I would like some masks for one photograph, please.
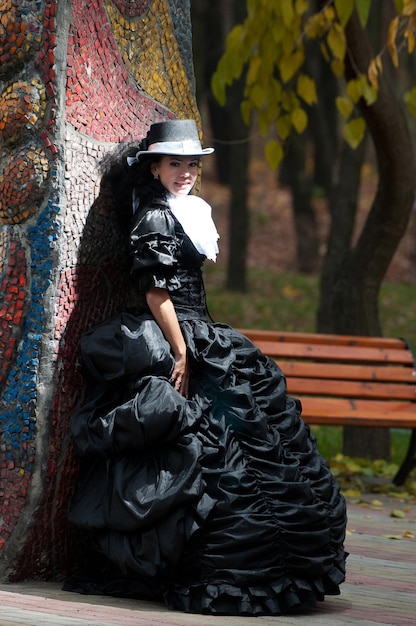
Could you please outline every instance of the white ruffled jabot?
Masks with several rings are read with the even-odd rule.
[[[169,207],[176,218],[181,224],[185,232],[191,240],[198,251],[209,259],[215,262],[219,250],[217,242],[219,238],[212,216],[211,206],[201,198],[193,195],[185,196],[170,196],[168,201]]]

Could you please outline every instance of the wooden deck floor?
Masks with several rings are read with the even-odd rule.
[[[7,626],[181,626],[319,626],[338,626],[355,624],[365,626],[380,624],[395,626],[416,624],[416,503],[398,502],[396,498],[380,497],[368,494],[358,502],[349,502],[348,507],[348,534],[345,546],[349,552],[347,581],[341,587],[342,595],[327,598],[314,613],[289,617],[266,617],[256,618],[234,617],[216,617],[182,614],[169,611],[161,605],[138,601],[86,596],[62,592],[58,584],[30,582],[10,585],[0,585],[0,626]],[[402,517],[395,517],[390,514],[397,510]]]

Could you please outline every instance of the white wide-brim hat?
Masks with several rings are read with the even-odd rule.
[[[212,154],[215,148],[202,148],[200,141],[197,127],[195,121],[191,119],[187,120],[171,120],[152,124],[145,140],[146,149],[139,150],[135,155],[136,159],[143,155],[201,156]]]

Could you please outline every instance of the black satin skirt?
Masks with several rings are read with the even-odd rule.
[[[199,319],[181,322],[191,362],[191,389],[187,400],[175,391],[170,382],[173,362],[169,347],[155,321],[124,314],[88,332],[83,339],[83,358],[98,384],[85,404],[72,420],[72,434],[76,452],[82,457],[82,478],[70,510],[70,521],[88,535],[88,541],[109,566],[114,578],[101,586],[93,581],[69,581],[65,588],[87,592],[135,595],[163,599],[169,608],[188,612],[233,615],[278,615],[311,608],[327,594],[337,594],[345,575],[344,542],[347,507],[325,460],[321,457],[309,429],[300,417],[301,407],[299,401],[287,395],[284,375],[275,363],[259,351],[247,338],[228,326]]]

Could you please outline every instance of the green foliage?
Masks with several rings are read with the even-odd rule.
[[[404,99],[409,110],[416,118],[416,88],[415,86],[412,90],[408,91],[404,94]]]
[[[362,26],[365,27],[367,24],[371,6],[371,0],[356,0],[355,4],[358,15]],[[341,5],[343,2],[343,0],[340,0]]]
[[[227,291],[223,287],[226,269],[211,265],[207,267],[206,281],[208,297],[208,306],[213,319],[241,328],[277,329],[298,332],[315,332],[315,317],[318,299],[318,278],[301,274],[278,274],[270,271],[251,269],[248,278],[249,292],[245,294]],[[413,284],[385,283],[382,288],[380,299],[380,314],[385,336],[407,338],[416,357],[416,327],[414,323],[414,312],[416,308],[416,291]],[[329,460],[334,459],[342,451],[342,428],[335,426],[313,426],[312,430],[317,438],[319,449],[322,455]],[[392,464],[383,464],[383,472],[388,472],[387,483],[391,485],[391,480],[403,459],[408,445],[409,433],[408,429],[393,429],[391,440]],[[351,464],[345,458],[342,463],[338,460],[333,462],[348,485],[350,480],[356,483],[373,461],[363,461],[358,469],[353,471]]]
[[[316,328],[316,313],[319,295],[318,276],[281,273],[251,268],[248,273],[248,293],[230,292],[224,288],[226,268],[211,264],[205,268],[209,310],[214,319],[238,327],[266,329],[277,329],[298,332],[314,332]],[[380,295],[380,317],[384,335],[392,337],[403,337],[408,340],[416,357],[416,326],[414,322],[414,312],[416,308],[416,291],[414,285],[405,283],[388,283],[383,284]]]
[[[401,503],[415,503],[416,493],[416,479],[414,471],[410,473],[404,486],[396,487],[392,481],[405,455],[406,447],[403,439],[401,455],[396,462],[390,462],[383,459],[374,460],[346,457],[341,454],[337,454],[331,457],[329,461],[330,467],[338,482],[342,492],[349,502],[361,503],[365,506],[377,509],[383,506],[383,501],[379,499],[385,497],[394,503],[393,498],[398,498]],[[407,508],[405,504],[404,508],[393,507],[389,516],[405,520]],[[402,533],[393,535],[385,535],[386,538],[393,539],[414,538],[414,533],[407,528]],[[360,499],[363,492],[378,494],[378,498],[366,503]],[[393,429],[392,434],[394,440],[398,434],[403,435],[408,440],[409,432],[397,431]]]
[[[334,459],[342,453],[342,427],[336,426],[331,426],[313,425],[311,429],[317,440],[320,453],[329,460]],[[410,434],[409,429],[391,429],[391,463],[385,463],[384,468],[392,479],[404,458],[408,447]],[[357,473],[364,473],[364,469]],[[377,463],[372,460],[371,463]]]
[[[277,168],[283,156],[283,149],[280,143],[276,141],[270,141],[266,146],[265,150],[265,154],[268,162],[272,168]]]
[[[363,118],[356,118],[347,122],[343,130],[343,136],[346,141],[351,147],[355,149],[361,142],[364,136],[366,127]]]
[[[226,291],[223,287],[226,268],[210,265],[206,269],[206,282],[208,297],[208,306],[213,319],[241,328],[277,329],[298,332],[314,332],[316,311],[318,300],[318,277],[301,274],[278,274],[270,271],[251,269],[248,277],[249,293],[244,293]],[[407,338],[416,357],[416,327],[414,323],[414,312],[416,308],[416,291],[413,284],[385,283],[382,288],[380,299],[380,314],[385,336]],[[342,474],[344,485],[356,484],[369,467],[374,467],[374,461],[362,461],[357,469],[353,469],[351,462],[344,458],[342,462],[335,457],[342,451],[342,428],[335,426],[313,426],[312,430],[316,436],[321,454],[331,461],[331,465],[338,468],[338,478]],[[391,440],[392,464],[384,464],[382,470],[385,474],[387,484],[391,486],[391,481],[405,455],[409,440],[409,431],[405,429],[393,429]]]
[[[336,12],[337,12],[341,27],[344,28],[348,22],[351,16],[354,9],[354,0],[336,0],[334,1]]]
[[[347,52],[345,29],[355,9],[363,29],[367,26],[370,14],[371,0],[334,0],[325,4],[319,11],[314,11],[311,0],[247,0],[247,16],[244,22],[234,27],[227,38],[226,49],[212,78],[212,90],[219,103],[224,104],[226,100],[226,88],[245,71],[245,91],[241,109],[244,120],[248,124],[253,110],[257,113],[260,133],[265,137],[271,128],[275,129],[277,138],[266,147],[266,157],[270,167],[277,168],[283,157],[285,141],[292,132],[303,133],[308,125],[307,107],[317,103],[317,94],[315,82],[305,69],[306,45],[309,40],[318,41],[323,58],[327,61],[335,76],[340,78],[342,95],[337,101],[337,107],[345,120],[344,138],[352,148],[358,147],[365,133],[365,125],[356,107],[362,98],[369,106],[375,102],[379,85],[379,78],[383,71],[383,55],[388,54],[396,68],[399,64],[397,42],[404,43],[409,55],[414,51],[416,28],[416,0],[396,0],[395,5],[396,14],[390,23],[386,45],[371,61],[367,73],[347,81],[345,77],[345,59]],[[405,93],[404,100],[410,112],[416,116],[416,94],[414,89]],[[277,143],[283,144],[280,150]]]

